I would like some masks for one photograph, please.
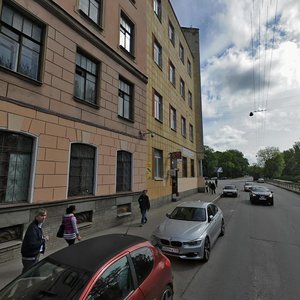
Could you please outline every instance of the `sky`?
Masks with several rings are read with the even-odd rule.
[[[259,150],[268,147],[275,147],[282,151],[292,148],[295,143],[300,141],[300,0],[170,0],[176,15],[181,26],[199,28],[200,36],[201,83],[202,97],[204,144],[217,151],[225,151],[231,149],[240,150],[251,164],[257,163],[256,156]],[[248,115],[253,111],[253,116]]]

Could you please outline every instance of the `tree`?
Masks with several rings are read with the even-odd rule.
[[[270,178],[279,177],[280,177],[284,168],[284,160],[283,155],[279,150],[279,148],[273,147],[267,147],[267,148],[259,150],[257,156],[258,158],[258,162],[259,166],[263,167],[265,176]]]
[[[217,162],[215,153],[213,149],[208,146],[204,146],[204,153],[203,170],[204,176],[213,177],[215,173],[215,169],[217,166]]]

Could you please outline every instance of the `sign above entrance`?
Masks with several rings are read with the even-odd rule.
[[[172,160],[173,159],[181,159],[182,157],[181,152],[179,151],[175,152],[172,152],[170,155]]]

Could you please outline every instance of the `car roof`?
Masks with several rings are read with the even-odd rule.
[[[179,204],[175,207],[190,207],[201,208],[205,208],[210,204],[212,203],[208,202],[203,202],[200,200],[196,201],[187,201]]]
[[[83,270],[94,273],[104,264],[108,261],[113,257],[118,254],[130,247],[135,245],[147,241],[144,238],[137,236],[121,234],[110,234],[106,235],[100,236],[82,241],[75,244],[62,249],[48,256],[48,259],[52,259],[63,264],[70,265]]]

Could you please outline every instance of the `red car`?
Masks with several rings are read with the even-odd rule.
[[[111,234],[86,240],[58,251],[46,257],[26,272],[15,279],[0,291],[0,299],[66,299],[109,300],[128,299],[132,300],[153,299],[159,299],[164,300],[173,299],[173,279],[170,260],[148,241],[138,236],[117,234]]]

